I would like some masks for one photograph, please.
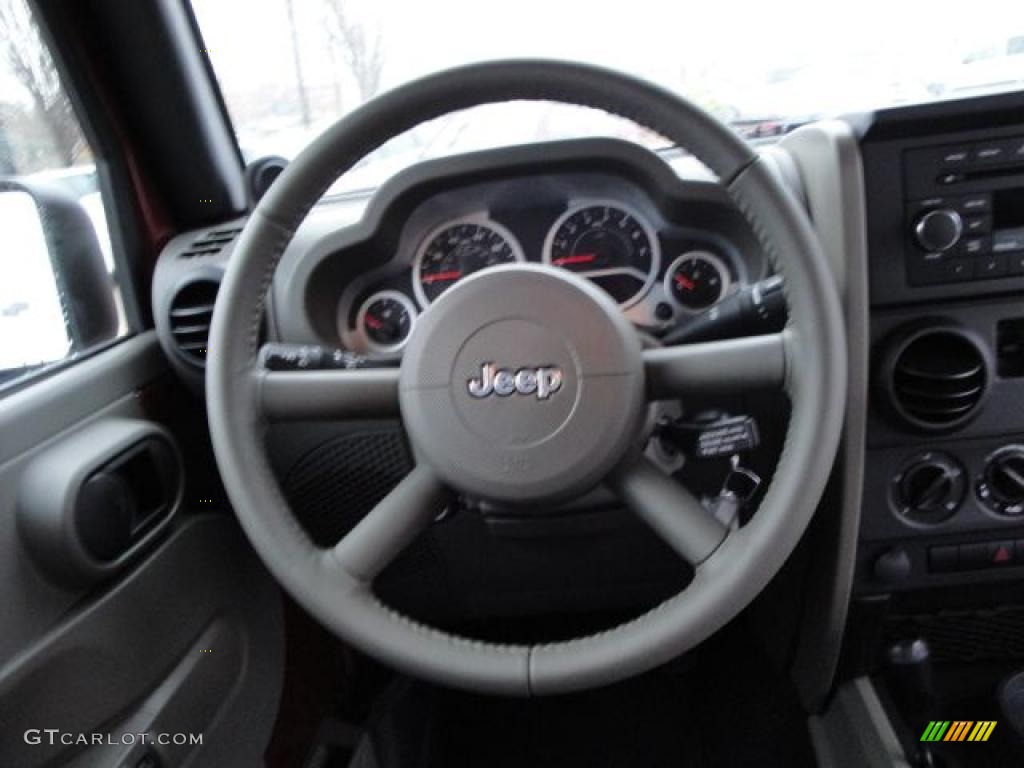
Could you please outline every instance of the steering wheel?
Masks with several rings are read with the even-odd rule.
[[[602,685],[651,669],[701,642],[731,619],[759,593],[792,552],[817,506],[837,451],[845,403],[846,347],[838,293],[808,219],[754,151],[728,128],[690,102],[649,83],[596,67],[557,61],[527,60],[476,64],[431,75],[378,97],[339,120],[291,163],[252,213],[228,266],[216,304],[208,354],[207,399],[213,446],[227,493],[256,551],[286,590],[325,626],[357,648],[412,675],[467,689],[513,695],[553,694]],[[425,121],[472,106],[515,100],[546,100],[596,108],[630,119],[689,150],[719,177],[785,281],[790,324],[779,334],[647,350],[609,295],[566,270],[520,264],[481,271],[454,285],[420,317],[398,369],[267,371],[260,363],[259,337],[266,296],[278,261],[302,220],[335,179],[385,141]],[[411,620],[381,603],[372,592],[373,578],[446,508],[452,490],[507,503],[537,504],[578,495],[603,482],[695,569],[687,588],[640,617],[599,633],[549,645],[497,644],[456,636]],[[754,519],[733,531],[718,523],[691,494],[643,457],[640,448],[646,402],[756,387],[784,388],[792,403],[790,423],[773,480]],[[331,548],[316,547],[295,520],[270,468],[263,442],[267,420],[401,416],[418,464],[349,534]]]

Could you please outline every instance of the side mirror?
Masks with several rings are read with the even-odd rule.
[[[71,356],[114,337],[118,329],[118,317],[111,277],[108,272],[92,221],[83,207],[66,191],[41,183],[0,179],[0,339],[0,385],[34,368]]]

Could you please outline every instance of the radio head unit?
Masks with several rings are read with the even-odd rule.
[[[907,283],[913,287],[1024,276],[1024,141],[1023,137],[965,145],[952,145],[909,150],[904,155],[904,173]]]

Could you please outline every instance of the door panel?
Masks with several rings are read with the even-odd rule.
[[[25,510],[17,508],[29,471],[47,456],[91,456],[90,452],[60,450],[83,442],[83,436],[106,434],[128,423],[146,426],[141,390],[169,374],[153,333],[145,333],[0,401],[0,661],[0,766],[34,766],[54,760],[80,765],[134,765],[151,750],[162,765],[258,766],[270,734],[280,694],[283,648],[280,595],[229,513],[197,513],[187,496],[166,528],[143,552],[102,579],[58,575],[40,565],[39,553],[26,547]],[[142,745],[142,734],[200,734],[203,743]],[[102,744],[61,744],[61,739],[81,742],[77,735],[103,734]],[[33,730],[58,729],[61,735],[25,733]]]

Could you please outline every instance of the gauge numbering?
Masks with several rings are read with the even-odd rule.
[[[659,239],[650,224],[639,212],[619,202],[605,201],[587,201],[573,204],[553,224],[546,239],[543,255],[544,263],[576,273],[601,287],[623,308],[628,308],[644,297],[655,282],[660,262]]]
[[[525,261],[522,248],[513,234],[499,223],[482,216],[472,216],[444,223],[430,232],[419,247],[413,265],[413,291],[421,307],[425,308],[461,279],[481,270],[497,265]]]

